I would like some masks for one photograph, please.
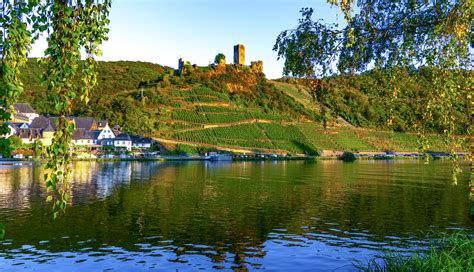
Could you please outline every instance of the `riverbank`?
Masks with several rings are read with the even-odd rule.
[[[363,271],[369,272],[378,271],[474,271],[474,241],[473,236],[463,233],[455,233],[434,240],[427,251],[421,251],[410,256],[407,256],[399,253],[397,254],[387,253],[379,258],[371,259],[366,266],[356,264],[357,268]]]
[[[150,157],[146,158],[130,157],[104,158],[75,158],[74,161],[207,161],[210,159],[206,156],[196,155],[176,155],[170,156],[164,155],[162,156]],[[273,154],[269,155],[243,156],[235,156],[231,159],[234,161],[293,161],[297,160],[302,161],[331,160],[341,160],[340,156],[333,155],[319,156],[277,156]],[[425,155],[418,153],[409,153],[407,152],[399,154],[395,153],[389,154],[367,153],[356,153],[354,154],[357,160],[425,160]],[[44,159],[22,158],[0,158],[0,162],[10,162],[35,161],[47,161]],[[432,159],[449,159],[450,154],[446,153],[434,153],[427,155]],[[469,153],[459,153],[458,156],[462,158],[467,156]]]

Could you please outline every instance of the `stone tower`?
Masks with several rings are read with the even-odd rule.
[[[243,65],[245,64],[245,46],[241,44],[238,44],[234,46],[234,64]]]

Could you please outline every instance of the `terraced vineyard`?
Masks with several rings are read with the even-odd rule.
[[[294,125],[285,126],[277,124],[245,124],[235,126],[214,128],[199,130],[180,132],[175,133],[175,138],[181,140],[196,143],[208,143],[218,145],[244,147],[262,149],[287,150],[291,153],[307,154],[315,154],[314,147],[309,143],[301,132]]]
[[[319,124],[313,123],[302,123],[297,125],[299,129],[312,145],[319,150],[324,149],[335,150],[339,150],[342,148],[338,144],[327,132],[323,130]]]
[[[183,150],[198,150],[187,146],[238,147],[228,149],[241,150],[264,149],[269,152],[284,151],[291,153],[312,153],[319,150],[386,151],[416,151],[419,145],[417,136],[409,133],[383,131],[379,129],[410,130],[410,121],[418,117],[406,107],[394,107],[395,123],[391,126],[386,126],[388,117],[386,93],[392,93],[393,83],[401,90],[399,95],[408,101],[415,101],[434,88],[426,72],[406,74],[410,79],[405,82],[394,82],[381,71],[347,78],[343,76],[321,79],[327,86],[326,115],[330,129],[324,131],[319,122],[323,119],[320,105],[313,98],[304,81],[292,78],[285,78],[273,81],[244,67],[229,65],[224,69],[213,68],[209,66],[196,68],[183,75],[178,75],[174,69],[150,63],[136,62],[98,62],[99,73],[97,91],[93,92],[89,104],[79,103],[74,110],[76,115],[108,120],[112,126],[119,125],[123,131],[133,134],[143,134],[168,141],[171,146],[181,144]],[[40,83],[41,68],[35,60],[31,59],[22,73],[25,86],[24,101],[30,103],[42,115],[56,115],[44,87]],[[467,104],[460,100],[453,109],[459,122],[456,133],[465,133],[470,125],[469,114],[465,114]],[[428,135],[430,150],[443,152],[447,149],[438,135]],[[428,131],[443,131],[435,124],[427,124]],[[469,144],[465,144],[462,149],[469,150]]]
[[[418,146],[416,135],[404,133],[377,131],[362,129],[352,129],[348,127],[323,129],[319,123],[304,121],[297,122],[287,115],[275,112],[268,113],[257,107],[247,107],[234,102],[230,94],[218,92],[206,87],[200,87],[188,90],[172,90],[170,94],[172,105],[168,110],[171,122],[171,129],[165,138],[199,146],[198,144],[251,149],[260,152],[285,152],[293,154],[316,154],[319,150],[379,151],[416,151]],[[289,95],[307,106],[311,101],[310,95],[304,91],[295,89],[287,84],[279,84]],[[432,136],[430,144],[437,147],[442,146],[439,138]],[[317,107],[311,107],[317,112]]]
[[[180,97],[189,102],[213,102],[220,101],[229,102],[230,100],[228,94],[215,91],[209,88],[205,87],[201,87],[188,90],[173,90],[171,95],[176,97]]]
[[[227,111],[217,112],[204,112],[198,109],[199,110],[174,110],[172,114],[173,120],[179,121],[183,121],[193,123],[209,124],[231,123],[240,122],[240,121],[257,119],[255,120],[265,120],[280,121],[289,120],[286,117],[278,115],[262,113],[263,112],[251,111],[246,112],[239,110],[234,110],[228,109]]]

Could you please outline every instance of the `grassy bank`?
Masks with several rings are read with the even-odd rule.
[[[474,238],[464,233],[456,233],[436,239],[427,251],[420,252],[410,256],[408,256],[398,253],[388,253],[380,258],[376,258],[372,260],[365,266],[356,265],[359,270],[372,272],[373,271],[431,271],[474,271]]]

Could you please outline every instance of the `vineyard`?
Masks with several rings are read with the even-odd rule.
[[[175,138],[179,140],[187,141],[195,143],[206,143],[218,145],[234,146],[264,149],[286,150],[291,153],[310,154],[316,154],[316,149],[312,144],[306,140],[305,136],[299,131],[297,127],[292,125],[286,126],[275,124],[246,124],[235,126],[214,128],[190,131],[180,132],[175,133]]]
[[[208,145],[238,147],[245,149],[263,149],[270,152],[309,154],[319,150],[384,151],[417,151],[420,146],[419,139],[410,126],[411,120],[418,117],[406,107],[393,107],[394,112],[389,112],[387,93],[392,93],[394,86],[401,90],[400,95],[408,101],[415,101],[433,90],[434,86],[424,73],[406,74],[411,79],[406,82],[393,82],[382,73],[371,73],[347,78],[342,76],[323,79],[327,90],[324,108],[315,100],[306,82],[291,78],[283,78],[279,80],[268,80],[261,74],[255,74],[251,70],[228,65],[225,70],[219,71],[211,67],[200,67],[189,74],[179,75],[171,68],[149,63],[135,62],[98,62],[99,73],[97,91],[93,93],[89,102],[76,104],[73,115],[88,116],[109,121],[112,127],[119,125],[122,131],[132,134],[145,134],[149,136],[182,143],[182,151],[197,151],[185,145],[187,141],[192,146]],[[31,104],[41,115],[56,115],[44,87],[40,81],[41,69],[36,60],[30,59],[27,64],[22,78],[25,84],[25,101]],[[458,121],[455,134],[466,135],[471,124],[470,115],[465,113],[468,103],[459,100],[452,111]],[[432,151],[448,151],[440,136],[434,133],[442,132],[436,124],[425,125],[421,128],[428,132],[428,149]],[[326,130],[322,128],[323,108],[330,127]],[[393,115],[394,124],[388,126],[388,115]],[[465,142],[459,150],[469,150],[469,144]],[[346,121],[337,118],[342,116]]]
[[[170,93],[171,101],[179,106],[173,106],[168,110],[171,129],[164,136],[168,138],[199,145],[200,143],[226,147],[240,147],[258,150],[266,150],[285,151],[291,154],[316,154],[321,150],[349,150],[354,152],[363,151],[413,151],[418,149],[418,139],[416,135],[404,133],[344,128],[332,128],[325,130],[317,122],[297,122],[288,115],[273,111],[267,112],[258,107],[250,107],[234,102],[232,96],[226,93],[218,92],[206,87],[198,87],[190,90],[172,90]],[[287,84],[277,84],[292,97],[307,105],[312,104],[310,95]],[[434,146],[441,146],[441,140],[437,137],[432,137],[429,142]]]
[[[183,98],[189,102],[205,102],[226,101],[226,102],[230,101],[228,94],[215,91],[209,88],[205,87],[201,87],[188,90],[174,90],[171,92],[171,96]]]

